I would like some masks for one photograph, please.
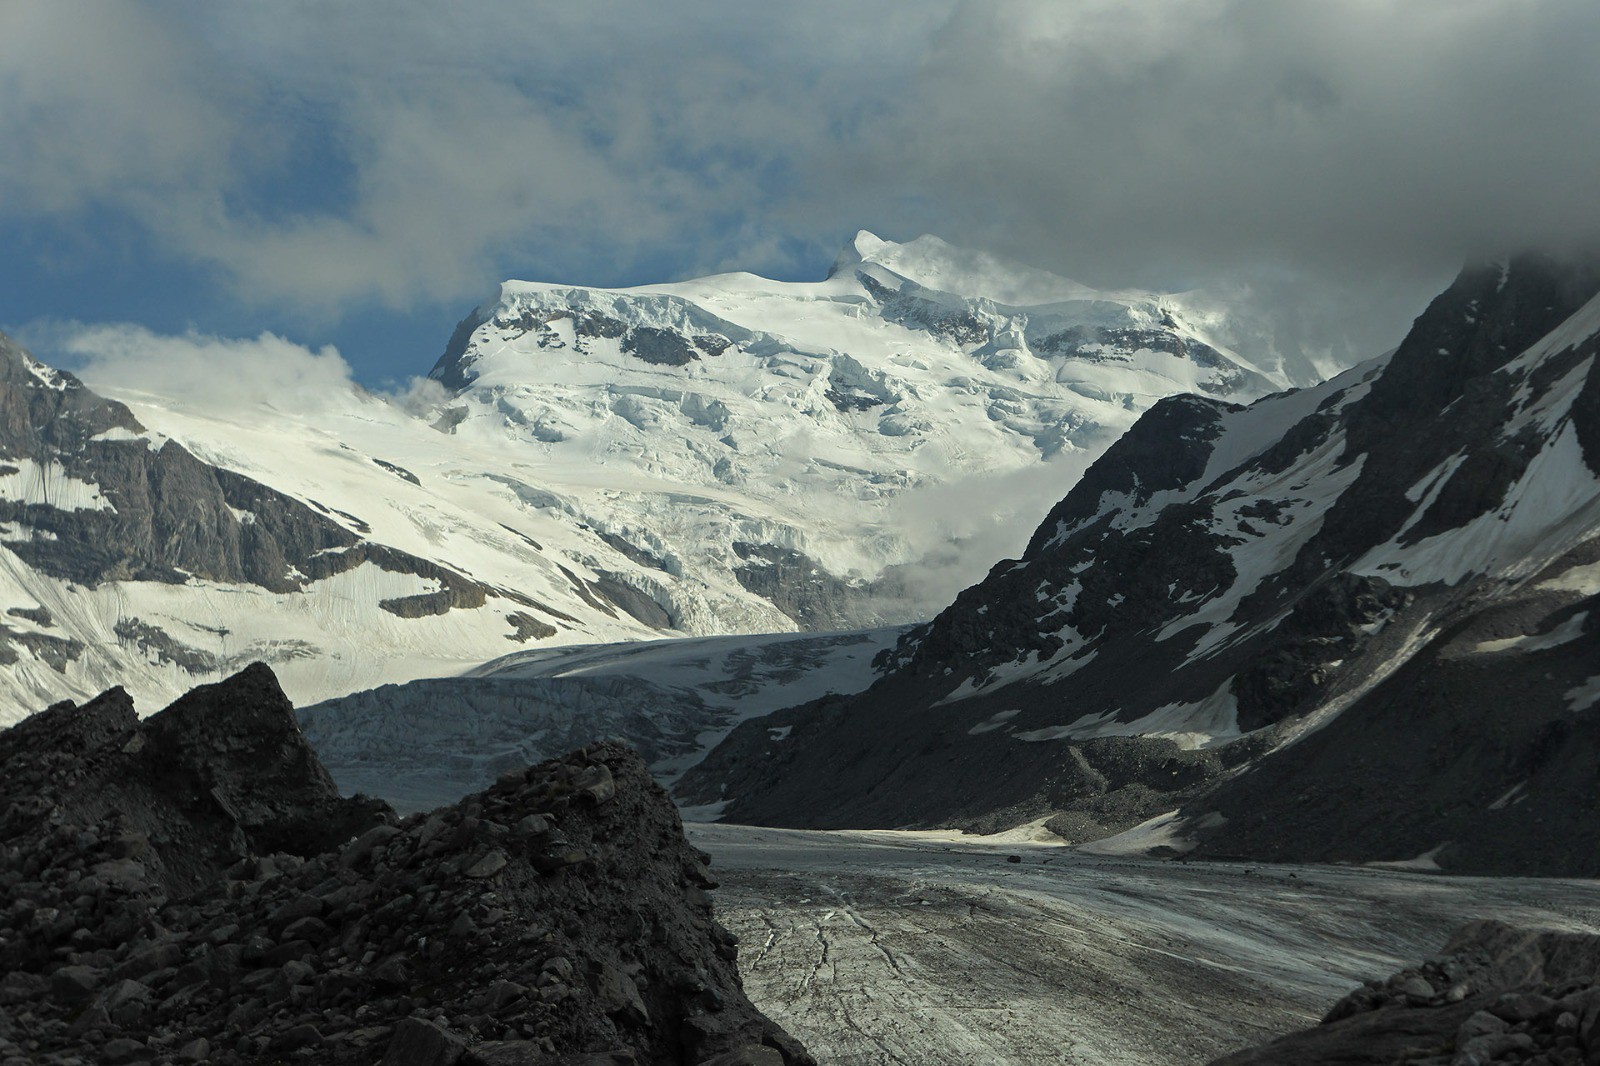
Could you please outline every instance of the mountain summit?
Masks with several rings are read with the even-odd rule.
[[[783,623],[823,629],[915,619],[972,576],[965,565],[936,564],[960,537],[995,539],[1019,513],[1032,524],[1040,482],[1066,486],[1150,404],[1179,391],[1241,401],[1315,379],[1229,346],[1229,314],[1192,295],[1097,291],[1031,267],[951,246],[929,235],[901,245],[862,231],[846,246],[823,282],[787,284],[741,273],[621,290],[509,281],[460,325],[431,376],[453,392],[436,417],[450,431],[561,465],[607,488],[581,505],[602,527],[635,530],[690,570],[726,574],[775,605]],[[966,488],[981,506],[956,503]]]
[[[904,244],[885,240],[863,229],[841,250],[828,274],[830,279],[875,267],[927,289],[965,295],[1011,306],[1033,306],[1099,297],[1097,291],[1041,269],[1006,261],[983,251],[963,249],[926,234]]]

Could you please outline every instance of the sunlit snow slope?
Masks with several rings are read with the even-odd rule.
[[[655,635],[669,623],[660,607],[625,583],[641,565],[580,524],[525,505],[512,472],[463,492],[454,487],[450,450],[416,447],[441,437],[383,400],[351,395],[345,408],[318,425],[270,410],[245,425],[161,407],[159,399],[138,405],[142,416],[185,438],[182,443],[0,337],[0,723],[64,698],[81,698],[120,684],[152,711],[185,689],[259,659],[271,663],[294,698],[305,701],[393,680],[458,671],[533,641],[626,640]],[[351,426],[359,439],[377,455],[340,439]]]

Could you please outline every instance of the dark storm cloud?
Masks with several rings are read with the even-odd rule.
[[[503,273],[562,272],[580,280],[643,280],[638,270],[821,270],[832,246],[859,225],[902,239],[925,231],[1048,267],[1097,285],[1247,285],[1296,342],[1359,354],[1386,345],[1462,257],[1534,246],[1593,242],[1600,233],[1600,9],[1592,0],[1194,0],[756,5],[463,3],[93,3],[94,19],[69,0],[14,0],[0,9],[0,212],[73,220],[92,210],[122,212],[148,226],[169,254],[216,265],[241,299],[328,311],[352,301],[389,306],[474,297]]]

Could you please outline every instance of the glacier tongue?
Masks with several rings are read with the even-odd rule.
[[[512,653],[462,676],[385,686],[307,707],[299,713],[304,730],[344,793],[359,791],[382,798],[404,811],[429,809],[490,785],[498,774],[603,739],[619,739],[640,750],[658,779],[668,784],[741,721],[828,694],[849,695],[865,689],[878,675],[872,660],[905,632],[898,628],[859,632],[710,637],[548,648]]]

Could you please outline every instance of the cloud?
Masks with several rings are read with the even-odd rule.
[[[375,416],[369,405],[386,404],[408,416],[431,420],[451,393],[432,378],[414,376],[374,390],[358,383],[345,357],[330,344],[315,349],[266,331],[253,338],[223,337],[192,331],[181,334],[163,334],[134,323],[95,323],[37,320],[21,331],[18,338],[47,363],[71,370],[97,392],[125,399],[151,398],[154,402],[220,417],[249,420],[252,410],[267,407],[290,413],[354,413],[367,420]]]
[[[487,265],[525,240],[578,240],[582,232],[612,225],[648,230],[650,210],[631,205],[624,184],[575,137],[504,86],[487,86],[470,93],[458,88],[441,89],[426,99],[351,105],[365,114],[352,120],[361,141],[354,202],[347,212],[309,214],[281,220],[219,219],[206,214],[173,216],[170,230],[190,248],[226,267],[239,284],[268,298],[324,308],[355,299],[401,308],[440,292],[458,296],[484,287]],[[598,205],[616,203],[614,218],[596,218]]]
[[[89,217],[107,207],[142,223],[171,254],[215,268],[238,300],[337,316],[354,303],[396,308],[479,295],[516,262],[600,279],[641,260],[673,259],[678,272],[724,260],[741,246],[770,247],[776,226],[763,222],[771,203],[792,193],[787,175],[840,118],[851,87],[824,79],[818,61],[861,54],[865,21],[834,0],[807,9],[728,18],[716,5],[688,5],[680,13],[637,2],[566,6],[497,2],[457,5],[361,0],[338,4],[104,1],[95,20],[77,4],[22,0],[0,12],[0,38],[17,28],[1,56],[19,65],[0,124],[14,173],[0,175],[0,213]],[[888,9],[871,23],[890,31],[926,16]],[[118,53],[122,40],[134,41],[133,58]]]
[[[892,501],[885,525],[900,532],[915,549],[916,563],[896,568],[890,576],[902,583],[906,617],[921,619],[949,604],[960,591],[977,581],[999,561],[1018,558],[1052,506],[1077,482],[1091,461],[1088,451],[1067,451],[1038,464],[1009,471],[971,474],[912,491]]]
[[[874,140],[897,143],[912,166],[901,169],[870,145],[861,156],[866,173],[903,175],[898,192],[965,206],[956,225],[1005,231],[1013,247],[1036,258],[1093,262],[1103,273],[1139,274],[1153,261],[1188,270],[1258,261],[1417,266],[1512,245],[1600,237],[1600,207],[1585,192],[1600,169],[1600,70],[1578,58],[1600,47],[1600,7],[1568,0],[1359,0],[1292,6],[1269,0],[1178,0],[1136,6],[1097,0],[1049,4],[1008,0],[963,5],[924,56],[911,95],[918,105],[881,114]]]
[[[735,266],[774,273],[821,272],[839,240],[862,225],[902,240],[927,231],[1105,286],[1242,285],[1279,314],[1287,344],[1364,354],[1386,347],[1461,258],[1511,249],[1600,241],[1600,6],[1589,0],[1149,0],[1005,0],[785,5],[481,2],[250,0],[220,6],[193,0],[14,0],[0,8],[0,215],[45,215],[86,226],[108,209],[145,225],[168,255],[212,270],[238,301],[335,319],[357,306],[401,309],[478,297],[503,275],[605,283]]]
[[[858,142],[841,149],[853,161],[812,183],[823,203],[870,195],[863,213],[889,225],[916,226],[924,204],[945,208],[941,234],[956,243],[989,244],[1092,283],[1148,286],[1241,283],[1293,313],[1286,330],[1321,329],[1289,343],[1343,345],[1363,355],[1392,345],[1426,298],[1465,258],[1534,246],[1592,244],[1600,239],[1600,202],[1587,192],[1600,176],[1600,68],[1579,58],[1600,48],[1600,6],[1565,0],[1360,0],[1310,5],[1261,0],[1181,0],[1133,5],[1097,0],[1057,3],[1006,0],[962,5],[923,54],[902,106],[877,111]]]
[[[90,4],[56,0],[11,0],[0,8],[0,134],[7,148],[0,156],[0,202],[8,212],[68,214],[104,204],[139,214],[158,197],[208,198],[234,181],[230,158],[238,131],[236,106],[240,101],[213,77],[204,44],[184,33],[180,23],[139,5],[122,3]]]
[[[26,338],[32,347],[71,367],[92,389],[117,395],[150,394],[198,410],[240,412],[264,404],[288,411],[312,411],[345,405],[363,392],[353,381],[348,364],[332,346],[313,350],[268,332],[252,339],[223,338],[194,333],[176,336],[158,334],[136,324],[98,324],[60,323],[31,327]]]
[[[415,417],[425,418],[431,421],[438,417],[440,407],[453,397],[452,392],[434,378],[413,376],[403,384],[399,384],[389,391],[378,395],[403,411]]]

